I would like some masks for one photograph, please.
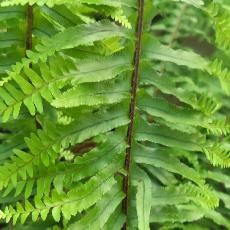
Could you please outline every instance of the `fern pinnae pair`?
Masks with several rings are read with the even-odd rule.
[[[187,229],[194,227],[198,229],[209,229],[210,223],[217,229],[229,229],[228,199],[229,137],[229,121],[226,117],[229,107],[226,102],[228,94],[228,77],[227,60],[228,38],[220,33],[221,29],[228,31],[227,16],[229,12],[226,1],[222,0],[224,10],[220,3],[206,3],[202,0],[186,1],[176,1],[126,0],[122,1],[94,0],[67,1],[62,0],[1,0],[0,20],[4,21],[4,28],[0,32],[5,40],[0,42],[0,48],[5,44],[0,57],[4,57],[3,65],[0,69],[0,102],[2,149],[8,146],[7,154],[0,159],[1,218],[7,228],[12,220],[16,230],[20,221],[26,229],[42,222],[47,229],[122,229]],[[33,22],[31,36],[33,47],[24,47],[25,43],[11,42],[7,31],[12,27],[16,16],[21,14],[19,22],[25,25],[27,4],[33,5]],[[187,45],[186,37],[201,36],[195,39],[196,43],[201,40],[206,44],[212,43],[211,59],[203,56],[202,49]],[[25,41],[25,30],[20,28],[17,39]],[[16,60],[11,59],[11,52],[16,47]],[[217,46],[211,34],[216,31]],[[90,147],[80,150],[78,145],[85,146]],[[227,57],[220,55],[224,48]],[[16,130],[12,129],[13,124],[19,125]],[[27,49],[26,58],[21,50]],[[219,14],[225,10],[223,18]],[[220,185],[223,177],[223,190]],[[12,143],[18,136],[18,142]],[[11,68],[4,63],[10,63]]]

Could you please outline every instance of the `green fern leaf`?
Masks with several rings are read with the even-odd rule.
[[[70,225],[67,229],[71,230],[76,229],[82,230],[85,229],[93,229],[97,230],[104,229],[104,226],[117,207],[121,202],[124,197],[124,195],[120,190],[120,188],[115,185],[108,194],[105,195],[103,199],[94,206],[81,220],[77,222]]]
[[[204,180],[201,175],[192,168],[184,164],[177,158],[171,154],[170,153],[170,149],[161,150],[156,148],[144,147],[146,146],[140,145],[135,145],[134,152],[134,159],[136,163],[142,164],[153,165],[153,166],[165,169],[171,172],[176,173],[194,182],[199,185],[203,185],[204,184]]]

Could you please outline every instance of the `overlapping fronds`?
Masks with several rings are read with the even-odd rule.
[[[230,164],[229,145],[230,124],[229,119],[229,43],[229,3],[224,0],[207,3],[201,0],[161,0],[118,0],[67,0],[0,0],[0,194],[0,218],[5,230],[13,224],[15,229],[27,228],[81,230],[137,229],[141,230],[160,229],[193,229],[204,230],[212,228],[216,230],[230,229],[230,198],[228,192],[230,186],[229,173]]]

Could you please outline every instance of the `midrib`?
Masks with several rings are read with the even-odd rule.
[[[126,150],[125,162],[124,163],[124,168],[127,172],[127,174],[124,179],[123,184],[123,190],[126,196],[122,204],[123,211],[126,216],[126,221],[123,226],[123,230],[127,230],[128,202],[129,198],[128,196],[129,190],[130,172],[131,154],[132,144],[133,134],[134,122],[136,107],[136,99],[137,89],[139,74],[140,56],[141,50],[141,43],[143,27],[144,4],[144,0],[138,0],[138,14],[136,30],[136,42],[134,55],[133,60],[133,66],[134,66],[131,83],[131,90],[130,95],[131,93],[130,109],[129,116],[130,122],[128,127],[127,136],[127,142],[128,146]]]

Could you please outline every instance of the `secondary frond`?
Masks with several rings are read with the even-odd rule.
[[[21,218],[21,223],[24,223],[29,215],[31,214],[33,222],[37,220],[40,215],[43,220],[47,219],[46,218],[50,210],[55,221],[59,222],[62,213],[63,217],[68,220],[74,215],[88,208],[97,202],[105,194],[109,191],[116,182],[114,177],[114,173],[119,170],[122,166],[122,162],[121,159],[116,161],[83,184],[78,185],[73,188],[68,192],[59,194],[54,190],[53,191],[51,197],[45,197],[41,200],[39,197],[35,197],[33,205],[29,200],[25,200],[25,206],[17,202],[16,209],[11,206],[5,208],[3,212],[1,212],[1,219],[6,219],[7,223],[12,218],[15,224],[19,217]]]

